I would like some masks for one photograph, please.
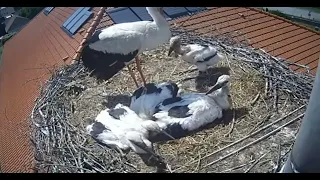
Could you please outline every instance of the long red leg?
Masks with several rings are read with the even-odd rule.
[[[129,73],[133,79],[135,84],[136,84],[137,88],[139,88],[139,86],[136,79],[134,74],[130,66],[128,64],[127,67],[129,71]]]
[[[146,81],[144,76],[142,72],[141,63],[140,65],[140,60],[137,55],[135,58],[136,59],[137,69],[140,74],[141,77],[143,82],[144,86],[146,86]]]

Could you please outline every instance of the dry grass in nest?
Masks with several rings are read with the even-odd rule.
[[[257,63],[252,63],[242,60],[243,54],[239,53],[237,47],[221,45],[221,41],[215,39],[215,44],[219,46],[229,57],[210,70],[205,80],[198,79],[196,71],[183,72],[195,68],[177,58],[167,57],[167,46],[162,46],[152,51],[141,55],[143,72],[148,82],[161,82],[169,80],[180,83],[182,89],[188,92],[198,91],[203,92],[213,85],[221,74],[230,74],[231,78],[230,88],[233,105],[233,110],[228,111],[222,120],[209,125],[203,130],[183,138],[163,143],[157,143],[157,153],[161,154],[174,172],[273,172],[279,169],[294,140],[299,124],[295,122],[285,128],[281,128],[277,134],[263,138],[267,134],[272,132],[303,112],[304,107],[283,120],[268,126],[267,125],[286,115],[306,102],[307,97],[303,97],[293,94],[301,90],[290,88],[292,93],[282,90],[291,85],[273,83],[277,81],[266,79]],[[102,109],[114,107],[118,103],[129,105],[131,93],[136,89],[135,85],[126,68],[107,81],[99,83],[84,70],[82,64],[80,63],[59,69],[44,87],[35,107],[31,118],[35,125],[33,137],[35,141],[39,172],[150,172],[154,169],[145,166],[138,156],[131,152],[123,158],[115,151],[104,147],[98,144],[84,132],[87,119],[94,119]],[[190,42],[203,41],[202,37],[183,34],[183,38]],[[310,75],[293,75],[302,77],[307,80],[306,87],[311,84]],[[278,78],[285,78],[279,70],[270,72]],[[240,151],[238,149],[251,143],[253,144]],[[267,127],[253,135],[249,135],[266,126]],[[182,80],[191,77],[197,77],[189,80]],[[261,141],[252,143],[260,137]],[[262,52],[259,57],[267,56]],[[224,149],[219,152],[211,154],[220,149]],[[304,81],[297,81],[294,83],[303,83]],[[248,54],[258,55],[248,51]]]

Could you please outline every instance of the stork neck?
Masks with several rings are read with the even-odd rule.
[[[218,105],[223,109],[224,109],[224,110],[229,108],[230,106],[229,102],[228,101],[228,96],[217,96],[213,98]]]
[[[160,27],[169,27],[167,20],[164,18],[165,17],[161,15],[160,12],[154,11],[153,9],[149,8],[147,8],[147,10],[150,16],[151,16],[157,26],[158,25]]]
[[[208,96],[210,96],[218,105],[219,106],[223,109],[228,109],[230,106],[230,104],[228,100],[228,88],[226,87],[222,87],[221,89],[217,90],[213,93],[212,94],[208,94]]]

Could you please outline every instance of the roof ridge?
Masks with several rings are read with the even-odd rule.
[[[262,13],[275,18],[282,20],[286,22],[290,23],[299,27],[315,33],[318,35],[320,35],[320,32],[317,31],[308,27],[301,25],[297,23],[284,18],[273,14],[271,13],[269,13],[259,9],[250,7],[246,7],[246,8]]]
[[[17,15],[13,15],[17,18],[18,18],[30,20],[31,19],[21,16]]]
[[[10,18],[5,26],[5,29],[7,33],[9,29],[13,23],[16,18],[16,16],[14,16],[10,17]]]
[[[81,55],[81,53],[83,49],[83,45],[88,38],[93,34],[96,28],[99,24],[101,20],[103,17],[103,15],[105,11],[106,7],[100,7],[100,9],[94,18],[94,19],[91,24],[83,38],[83,39],[80,44],[76,52],[76,53],[73,58],[73,62],[74,61],[80,60],[79,59]]]

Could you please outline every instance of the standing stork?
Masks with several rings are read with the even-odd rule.
[[[145,119],[152,119],[154,113],[155,107],[165,99],[177,97],[179,94],[179,88],[177,84],[173,82],[169,81],[170,82],[165,82],[157,84],[154,83],[150,83],[146,84],[146,86],[136,89],[131,97],[130,108],[131,109],[142,118]]]
[[[156,112],[153,116],[157,119],[155,120],[162,130],[166,132],[175,138],[181,138],[198,129],[218,119],[222,118],[224,110],[230,109],[231,100],[229,97],[229,89],[228,84],[230,77],[227,75],[223,75],[218,78],[217,83],[206,93],[194,93],[184,94],[179,97],[171,98],[165,100],[156,107]],[[159,135],[157,135],[151,138],[152,141],[164,141],[168,138]]]
[[[121,104],[117,104],[115,108],[111,109],[106,109],[100,112],[96,118],[94,122],[86,127],[87,133],[100,144],[119,150],[123,156],[123,151],[127,152],[131,149],[137,154],[139,155],[146,165],[151,166],[156,166],[159,171],[165,170],[165,164],[162,159],[159,155],[155,154],[152,144],[148,139],[149,135],[152,133],[153,135],[162,132],[160,128],[156,122],[149,120],[143,120],[129,108]],[[174,138],[163,131],[167,135],[172,139]]]
[[[164,16],[163,7],[146,7],[147,11],[153,19],[153,21],[142,21],[122,23],[116,24],[101,30],[96,31],[84,44],[84,48],[82,52],[82,60],[85,66],[96,74],[98,78],[109,79],[126,66],[128,67],[129,72],[137,87],[139,86],[134,74],[129,66],[134,58],[136,61],[137,69],[139,72],[145,86],[146,82],[141,69],[140,60],[137,56],[146,50],[151,50],[168,41],[172,35],[167,21]]]
[[[218,62],[224,58],[224,56],[216,50],[217,49],[212,46],[195,44],[190,44],[183,46],[181,44],[181,40],[180,36],[175,36],[170,39],[168,57],[173,52],[177,53],[175,54],[181,56],[181,59],[188,63],[196,65],[200,76],[203,76],[209,66],[213,66],[217,64]]]

